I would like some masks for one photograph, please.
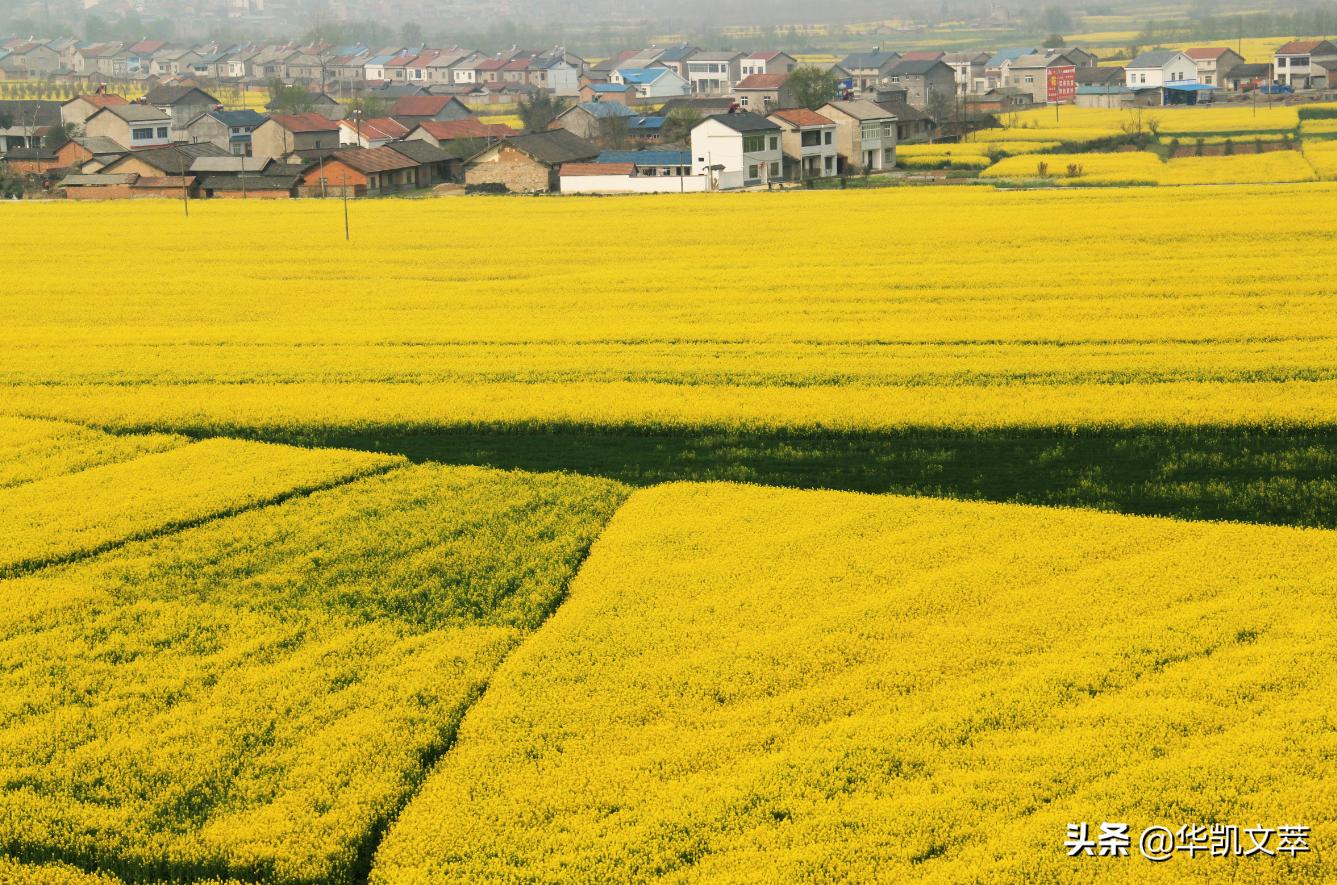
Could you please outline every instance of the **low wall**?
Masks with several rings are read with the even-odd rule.
[[[708,180],[703,176],[668,177],[608,175],[562,177],[561,182],[561,192],[565,194],[605,194],[706,192]]]

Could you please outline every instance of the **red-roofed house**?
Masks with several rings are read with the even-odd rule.
[[[81,95],[71,99],[61,106],[61,118],[63,123],[81,126],[95,113],[103,108],[128,104],[127,100],[118,94],[93,94]]]
[[[317,113],[306,113],[293,115],[275,115],[256,127],[251,134],[252,156],[261,159],[274,159],[284,157],[296,151],[335,149],[340,144],[340,128],[338,123]]]
[[[498,59],[491,58],[478,62],[475,68],[477,75],[477,82],[486,83],[499,82],[501,79],[501,72],[508,62]]]
[[[836,140],[836,123],[824,115],[805,108],[791,108],[772,111],[768,119],[781,127],[784,177],[791,181],[833,176],[837,173],[838,163]]]
[[[740,73],[743,78],[756,74],[790,74],[797,66],[797,61],[791,56],[785,53],[777,51],[763,51],[754,53],[744,58],[740,63]]]
[[[767,114],[773,108],[790,106],[795,103],[787,85],[789,74],[752,74],[744,78],[734,87],[733,94],[735,99],[740,107],[761,114]]]
[[[1199,47],[1185,50],[1185,54],[1195,61],[1198,69],[1198,82],[1205,85],[1224,86],[1228,74],[1235,66],[1244,62],[1244,58],[1234,51],[1224,47]]]
[[[339,120],[340,146],[356,146],[364,148],[378,147],[407,136],[411,127],[391,117],[363,119],[359,118]]]
[[[472,111],[455,96],[427,95],[401,97],[395,101],[389,111],[389,116],[393,117],[411,128],[416,124],[428,121],[442,121],[467,119],[472,117]]]
[[[1332,74],[1337,73],[1337,46],[1326,40],[1300,40],[1286,43],[1276,51],[1274,61],[1275,76],[1277,81],[1298,90],[1324,87],[1337,80]]]
[[[945,57],[946,53],[941,51],[922,50],[916,51],[907,51],[902,56],[902,61],[942,61]]]

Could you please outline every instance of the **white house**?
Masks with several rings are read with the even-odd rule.
[[[783,157],[780,126],[764,117],[748,112],[712,115],[698,123],[691,132],[692,174],[708,176],[712,189],[723,190],[762,185],[783,180]]]
[[[85,134],[91,137],[102,136],[110,138],[122,146],[133,150],[170,145],[172,120],[167,113],[153,106],[135,103],[105,107],[91,115],[84,123]]]
[[[744,54],[727,51],[703,51],[693,54],[687,61],[687,78],[690,84],[691,93],[697,95],[728,95],[741,78],[741,63]]]
[[[1157,50],[1140,54],[1125,66],[1126,85],[1132,89],[1158,88],[1173,84],[1197,83],[1198,66],[1195,60],[1183,52],[1175,50]]]
[[[690,91],[688,81],[666,68],[618,68],[610,74],[609,81],[618,85],[631,85],[636,87],[638,97],[645,99],[678,97],[688,95]]]
[[[1337,71],[1337,46],[1326,40],[1304,40],[1289,42],[1279,47],[1274,56],[1274,68],[1277,81],[1297,89],[1318,88],[1330,84],[1330,72]]]

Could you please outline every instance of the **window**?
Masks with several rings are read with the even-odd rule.
[[[802,147],[812,147],[821,145],[821,133],[816,131],[803,131],[800,138]]]
[[[824,160],[824,167],[825,171],[829,173],[833,171],[833,159],[831,156],[827,156],[823,158]]]
[[[749,168],[748,178],[751,180],[755,180],[759,178],[759,166],[753,163]]]
[[[770,177],[777,178],[781,176],[781,164],[778,162],[771,162],[769,173]]]
[[[769,150],[774,151],[779,150],[779,136],[769,136]]]
[[[833,132],[828,129],[825,133],[824,143],[827,145],[831,145],[833,142]]]
[[[765,140],[764,136],[758,135],[753,136],[745,136],[743,139],[743,151],[746,153],[757,153],[765,151]]]
[[[1299,57],[1292,59],[1292,66],[1299,66],[1301,67],[1309,65],[1309,57]]]
[[[154,137],[154,130],[151,128],[137,128],[132,130],[132,139],[137,140],[152,140]]]
[[[163,139],[168,138],[169,132],[168,127],[158,127],[157,132],[157,137]]]
[[[1030,75],[1024,76],[1024,83],[1027,85],[1033,85],[1034,81],[1034,77]]]
[[[861,136],[863,140],[875,140],[880,138],[882,129],[880,125],[876,123],[864,123],[861,128]]]
[[[1279,57],[1277,60],[1277,67],[1287,67],[1287,59],[1283,57]]]
[[[740,95],[739,98],[739,105],[742,107],[749,107],[749,95]]]

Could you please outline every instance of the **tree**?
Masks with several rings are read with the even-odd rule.
[[[49,128],[43,139],[44,146],[49,149],[55,150],[60,148],[82,134],[82,129],[74,123],[62,123]]]
[[[1066,47],[1066,39],[1061,35],[1057,33],[1052,33],[1045,38],[1044,45],[1045,48],[1062,48]]]
[[[364,119],[383,117],[387,115],[390,107],[390,102],[385,98],[377,95],[367,94],[346,102],[351,117],[354,111],[360,111]]]
[[[269,97],[269,107],[272,112],[283,114],[298,114],[313,111],[315,104],[315,97],[311,92],[303,87],[285,84],[279,77],[269,79],[267,86]]]
[[[566,108],[566,104],[548,91],[537,91],[527,98],[521,99],[516,110],[526,133],[541,132],[547,130],[555,118]]]
[[[405,23],[401,26],[399,34],[401,42],[406,46],[417,46],[423,44],[425,37],[423,28],[419,23],[410,21]]]
[[[702,121],[703,115],[698,109],[687,106],[675,107],[668,113],[661,129],[661,137],[663,142],[671,144],[676,143],[683,143],[689,140],[691,130]]]
[[[612,116],[604,119],[601,124],[601,139],[605,148],[610,149],[622,149],[627,147],[630,139],[628,116]]]
[[[796,103],[800,106],[814,110],[836,98],[838,82],[834,74],[812,66],[801,66],[792,72],[787,82],[787,86]]]
[[[1072,19],[1068,12],[1060,6],[1053,5],[1046,8],[1041,14],[1040,22],[1045,29],[1054,33],[1064,33],[1072,30]]]

